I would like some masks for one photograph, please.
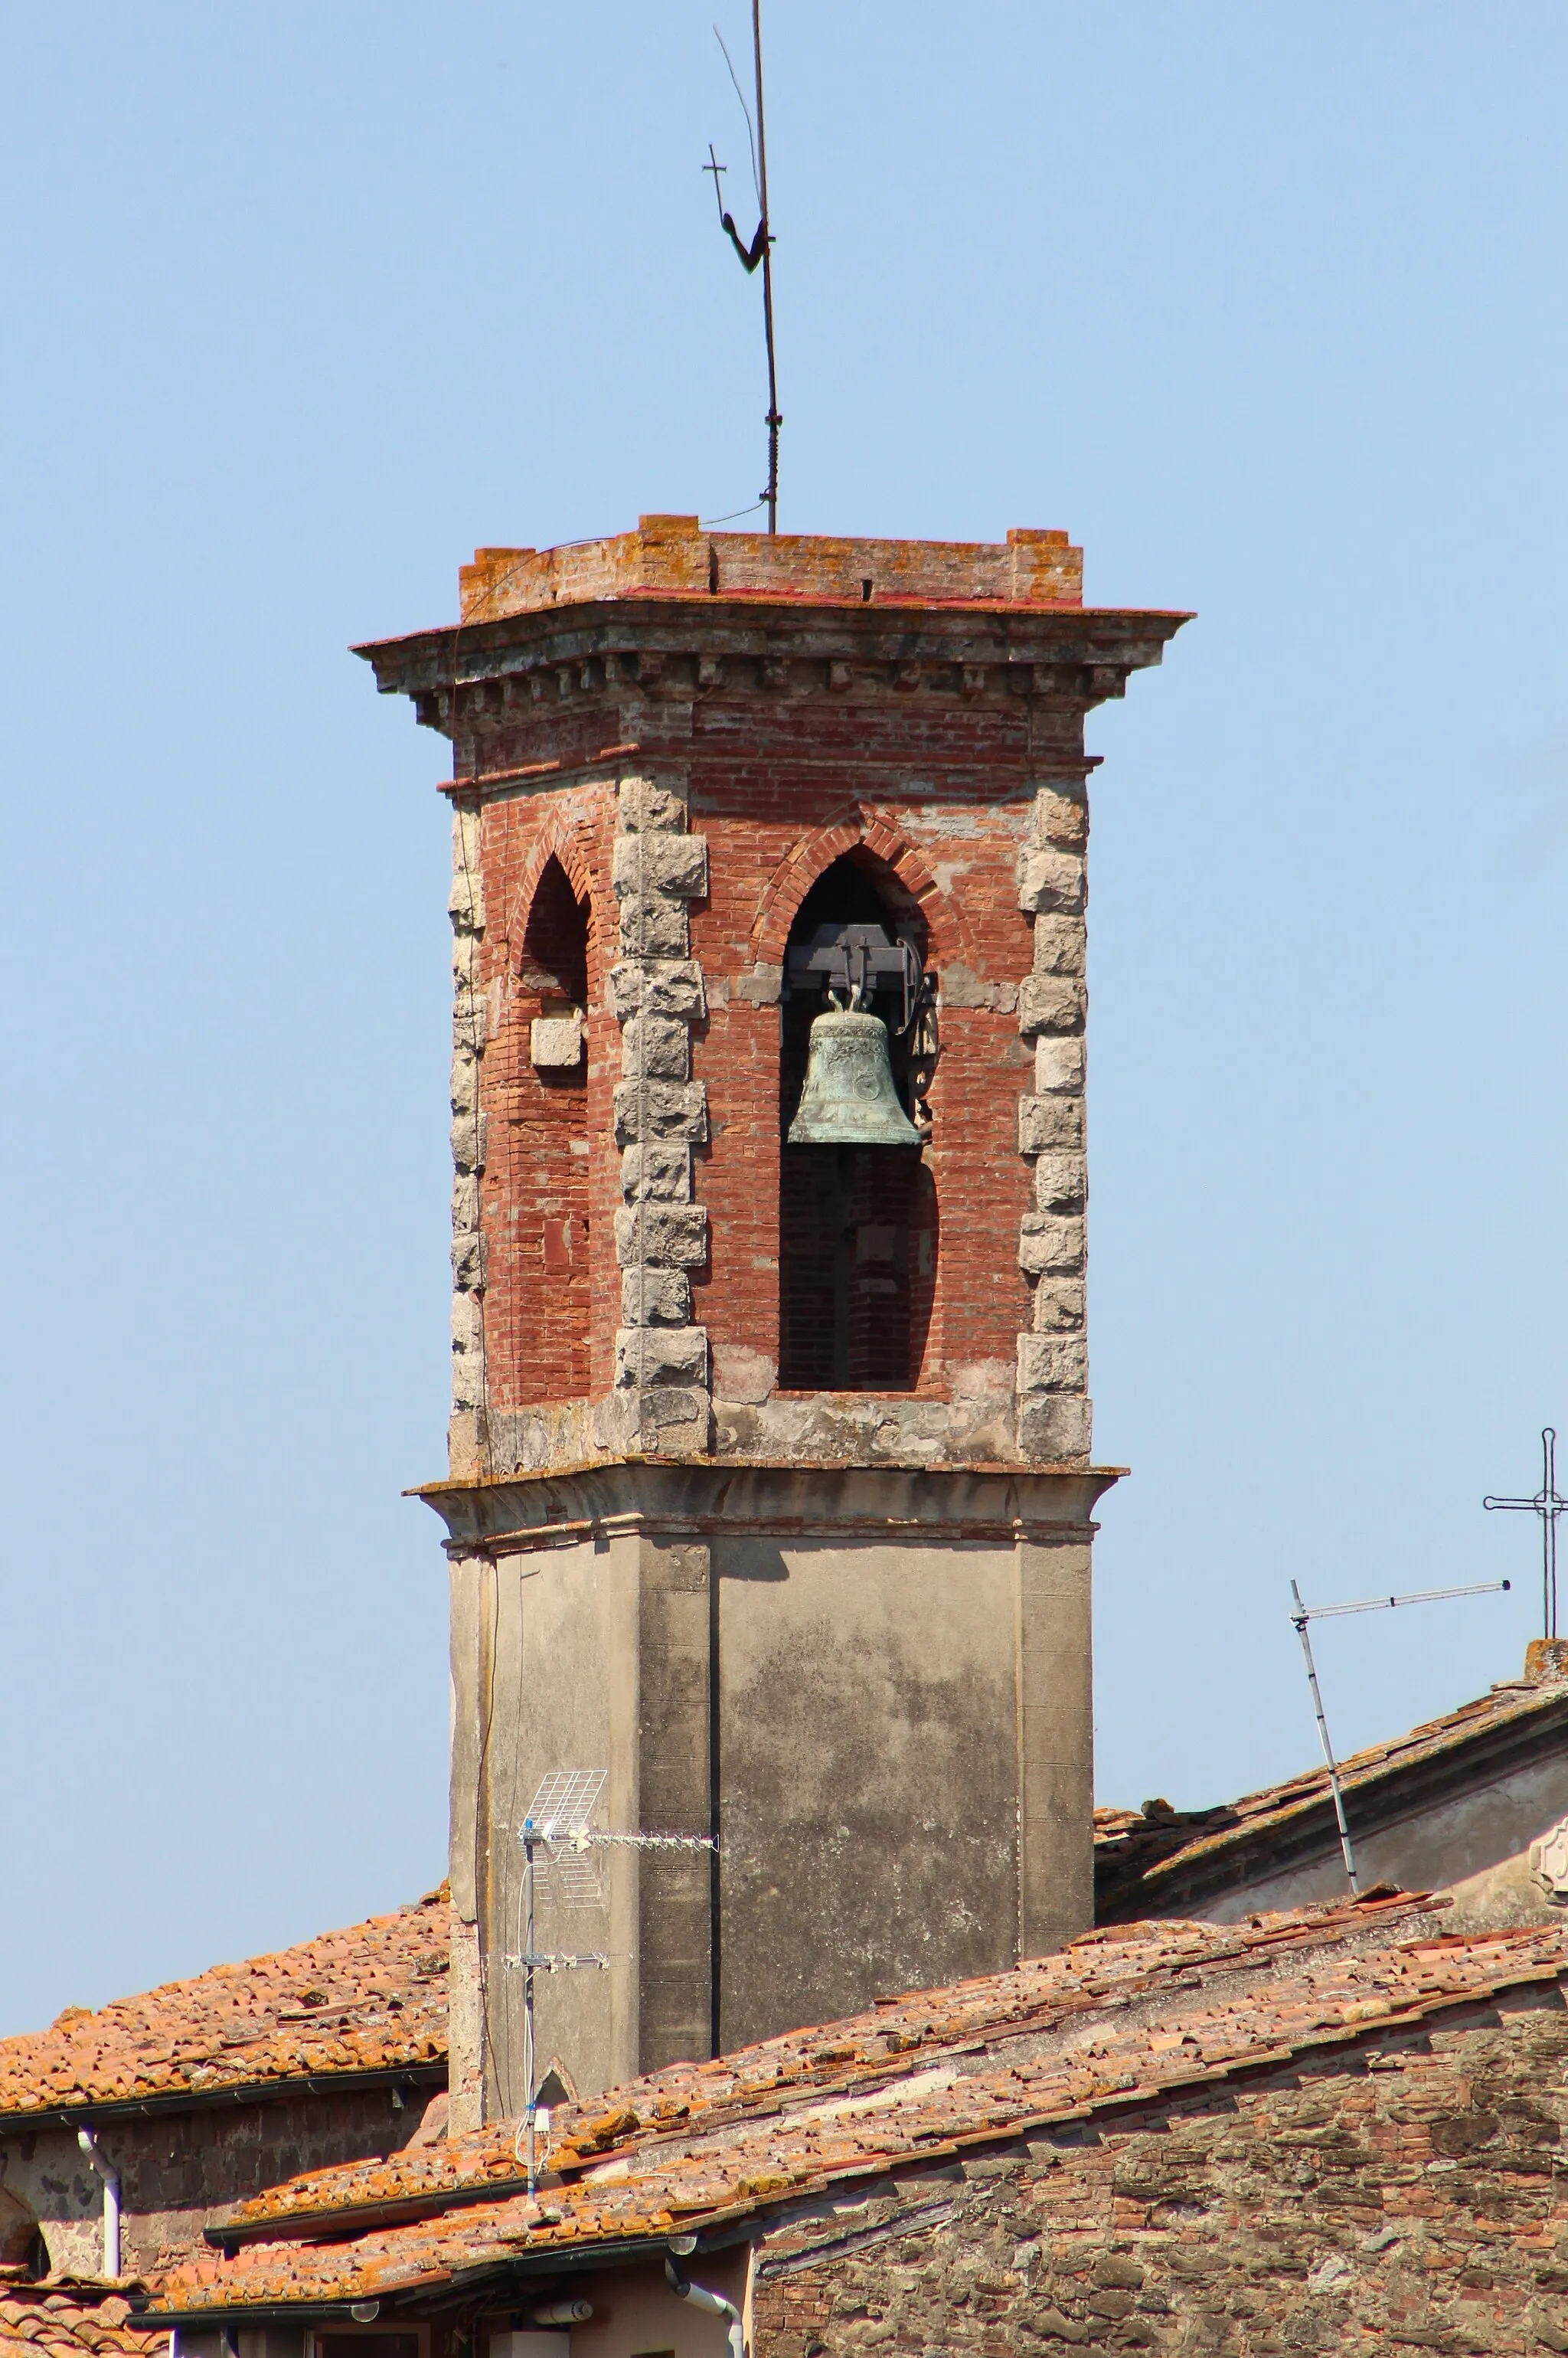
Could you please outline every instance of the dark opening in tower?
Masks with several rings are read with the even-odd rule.
[[[802,1143],[790,1141],[811,1063],[813,1021],[849,1001],[841,988],[830,999],[816,975],[803,975],[796,954],[836,936],[863,979],[861,1006],[885,1022],[892,1098],[888,1129],[921,1111],[913,1088],[912,1051],[918,1027],[907,1022],[908,994],[892,954],[901,942],[910,946],[923,969],[926,932],[917,905],[885,862],[862,849],[843,855],[818,878],[798,910],[786,947],[780,1067],[780,1386],[787,1390],[904,1390],[920,1381],[935,1287],[937,1238],[936,1194],[917,1138],[907,1143]],[[889,946],[880,971],[863,957],[871,936]],[[846,1098],[845,1127],[856,1127],[851,1099]],[[819,1032],[816,1055],[822,1060],[827,1043]]]
[[[562,864],[552,856],[536,883],[522,943],[517,1004],[522,1055],[511,1119],[512,1202],[516,1210],[514,1342],[523,1400],[541,1402],[585,1397],[589,1390],[589,1182],[585,1031],[591,909],[587,896],[579,901]]]

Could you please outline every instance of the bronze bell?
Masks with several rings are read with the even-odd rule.
[[[888,1029],[880,1018],[871,1012],[833,1011],[817,1016],[811,1025],[807,1070],[797,1110],[788,1132],[789,1143],[892,1146],[919,1145],[922,1138],[898,1100],[891,1069]]]

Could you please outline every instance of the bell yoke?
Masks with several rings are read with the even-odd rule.
[[[919,954],[908,940],[891,941],[881,926],[862,923],[820,925],[809,943],[789,949],[786,979],[792,990],[823,987],[831,1004],[811,1025],[807,1069],[797,1109],[787,1133],[788,1144],[920,1146],[923,1136],[899,1099],[891,1065],[889,1023],[865,1005],[872,995],[899,998],[899,1037],[912,1031],[927,991]]]

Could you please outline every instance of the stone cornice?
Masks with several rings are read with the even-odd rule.
[[[362,644],[353,650],[372,665],[380,692],[409,694],[421,721],[451,735],[454,672],[462,719],[488,711],[633,691],[655,698],[816,695],[851,698],[936,695],[959,705],[1012,696],[1045,697],[1084,708],[1122,693],[1130,672],[1160,663],[1164,646],[1189,616],[1173,611],[972,605],[935,607],[915,601],[860,605],[757,600],[643,597],[521,614]]]
[[[413,1492],[442,1517],[452,1552],[512,1552],[641,1532],[661,1538],[738,1535],[830,1539],[842,1534],[897,1543],[974,1541],[1010,1544],[1020,1539],[1087,1538],[1096,1502],[1127,1469],[1103,1466],[874,1466],[625,1457],[571,1468],[478,1482],[449,1481],[424,1485]]]

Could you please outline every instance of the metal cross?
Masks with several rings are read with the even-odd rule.
[[[1559,1517],[1568,1510],[1568,1498],[1558,1492],[1555,1484],[1554,1465],[1555,1430],[1548,1425],[1541,1433],[1543,1476],[1541,1488],[1531,1498],[1485,1497],[1483,1503],[1487,1509],[1504,1509],[1532,1512],[1540,1518],[1542,1528],[1542,1585],[1543,1637],[1554,1640],[1557,1635],[1556,1523]]]

